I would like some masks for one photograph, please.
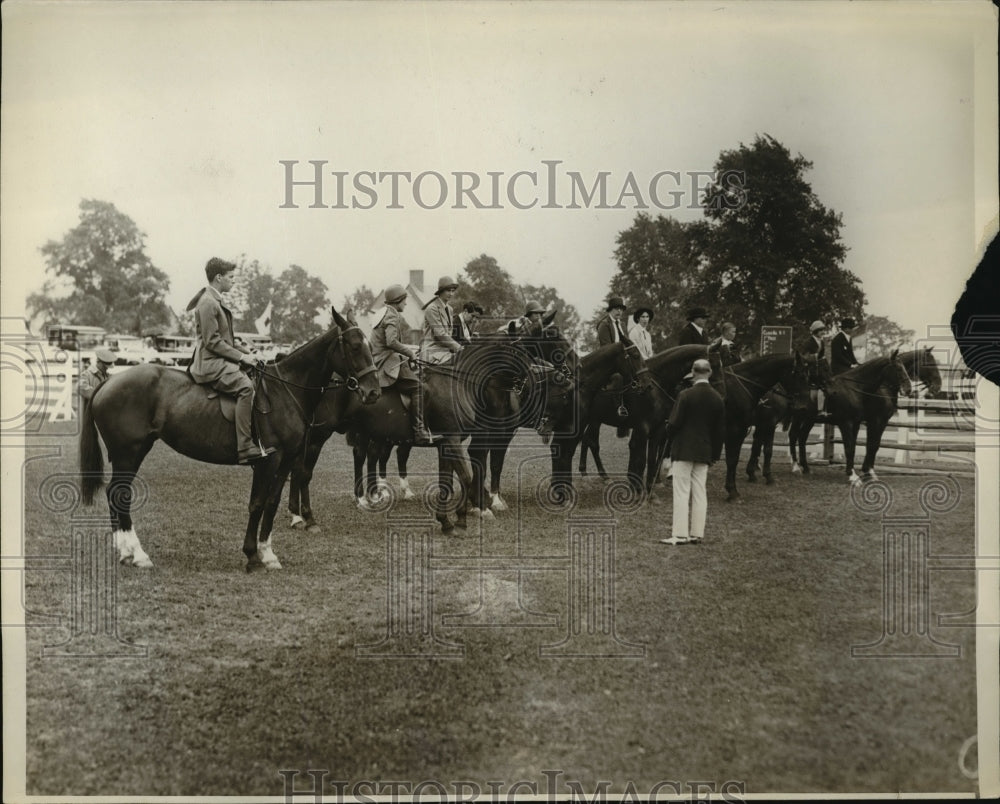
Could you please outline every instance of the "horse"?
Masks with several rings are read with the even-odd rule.
[[[378,464],[381,478],[385,476],[385,464],[392,446],[397,446],[397,461],[404,499],[412,499],[413,495],[406,480],[406,462],[412,447],[412,433],[403,419],[394,420],[405,408],[399,394],[387,387],[376,413],[393,424],[385,430],[391,437],[384,441],[373,437],[367,426],[363,432],[354,428],[353,417],[362,412],[340,388],[327,392],[317,409],[307,437],[305,448],[294,464],[291,475],[289,503],[293,526],[314,530],[319,528],[310,504],[309,484],[322,447],[334,432],[347,432],[354,453],[355,469],[355,491],[359,508],[372,509],[372,494],[377,485],[374,467]],[[500,496],[500,477],[507,448],[518,426],[536,418],[539,405],[536,395],[527,406],[519,401],[528,389],[527,383],[521,383],[517,402],[512,402],[510,393],[498,387],[503,377],[491,376],[479,393],[491,395],[489,400],[483,400],[482,410],[494,410],[490,420],[472,431],[467,452],[471,461],[474,507],[489,518],[488,510],[502,511],[507,507]],[[497,343],[506,343],[526,351],[532,362],[563,367],[567,372],[575,370],[576,354],[553,322],[556,312],[552,311],[539,322],[527,327],[508,326],[504,335],[483,336]],[[491,489],[485,490],[485,461],[488,453],[491,470]],[[369,468],[366,479],[362,478],[365,462]],[[486,506],[486,494],[492,498],[491,505]],[[477,336],[476,342],[486,343]]]
[[[665,442],[665,427],[677,395],[677,387],[689,372],[694,360],[707,357],[713,365],[712,383],[724,395],[725,391],[719,354],[702,345],[686,345],[663,350],[644,361],[650,377],[650,385],[642,392],[627,388],[623,392],[602,390],[595,397],[591,409],[591,416],[582,438],[578,468],[581,475],[587,475],[586,454],[588,450],[592,453],[601,479],[608,480],[600,456],[599,434],[601,425],[628,426],[630,430],[628,476],[633,488],[638,491],[643,485],[647,494],[651,494]],[[622,401],[619,405],[619,393]]]
[[[845,471],[849,483],[858,484],[861,480],[854,470],[855,450],[861,423],[866,422],[866,452],[861,474],[868,479],[875,479],[873,468],[884,430],[897,408],[898,394],[909,395],[912,391],[912,384],[904,362],[895,349],[890,356],[877,357],[831,378],[826,385],[827,413],[822,416],[813,404],[793,412],[789,432],[789,447],[793,462],[793,472],[798,467],[807,474],[806,441],[816,421],[835,423],[840,430],[845,452]],[[915,368],[929,387],[940,389],[940,375],[929,349],[905,354],[906,362]]]
[[[80,463],[83,503],[93,504],[95,492],[102,485],[104,463],[97,432],[104,440],[113,474],[106,490],[115,542],[121,562],[144,568],[153,566],[136,535],[131,514],[132,481],[147,454],[158,439],[187,457],[214,464],[233,465],[237,463],[235,424],[224,417],[218,400],[209,397],[205,387],[197,385],[186,372],[146,363],[109,377],[84,408],[80,438]],[[279,361],[259,370],[268,391],[258,390],[255,408],[268,403],[267,427],[275,452],[255,463],[243,551],[247,558],[247,570],[282,568],[269,542],[273,521],[292,460],[302,446],[308,423],[334,371],[346,378],[345,385],[367,406],[379,399],[380,391],[370,349],[360,329],[333,309],[334,326]]]
[[[725,397],[726,426],[725,449],[727,472],[726,483],[727,501],[739,500],[740,496],[736,484],[736,473],[744,440],[754,419],[756,409],[763,395],[780,383],[788,394],[793,408],[805,405],[808,398],[809,382],[809,371],[806,361],[796,352],[790,355],[767,355],[754,358],[726,367],[724,371],[726,392]]]
[[[748,482],[756,482],[756,471],[761,468],[759,460],[763,456],[762,472],[766,485],[771,485],[774,481],[771,469],[774,435],[779,423],[783,423],[786,431],[791,413],[791,398],[780,384],[765,394],[757,405],[753,419],[753,440],[746,467]]]
[[[506,406],[502,420],[494,420],[484,427],[477,427],[470,435],[467,449],[473,473],[472,493],[474,509],[482,511],[488,518],[495,512],[507,510],[507,503],[502,499],[500,482],[507,452],[518,427],[538,428],[545,417],[545,405],[546,391],[540,390],[539,382],[546,377],[549,369],[568,375],[577,369],[578,358],[572,346],[553,322],[555,310],[544,316],[540,322],[524,325],[513,323],[506,328],[509,336],[530,354],[534,365],[531,385],[521,384],[516,395],[505,394],[494,381],[485,392],[494,394],[494,409]],[[485,480],[487,458],[490,466],[490,486],[486,489]]]
[[[560,504],[569,503],[572,492],[572,459],[591,419],[596,398],[614,373],[621,374],[625,387],[634,390],[644,390],[651,385],[651,376],[637,348],[632,343],[617,342],[600,347],[579,360],[576,371],[559,371],[551,378],[546,403],[546,417],[551,428],[550,448],[552,468],[549,493],[553,502]]]

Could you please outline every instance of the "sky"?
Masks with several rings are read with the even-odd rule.
[[[148,256],[171,278],[169,302],[178,312],[204,281],[203,266],[210,256],[257,258],[276,274],[295,263],[325,281],[334,304],[363,283],[377,291],[421,268],[430,284],[485,252],[521,283],[552,285],[585,316],[604,301],[613,274],[615,238],[642,211],[688,220],[702,218],[689,176],[712,168],[720,153],[767,133],[815,165],[806,176],[821,203],[842,214],[847,268],[861,278],[871,315],[885,315],[919,334],[947,322],[986,237],[996,226],[996,79],[994,10],[988,2],[922,3],[412,3],[72,3],[4,2],[0,262],[3,316],[21,315],[25,297],[46,280],[40,246],[63,236],[77,223],[81,198],[111,201],[145,232]],[[680,175],[680,208],[639,210],[631,195],[618,208],[568,207],[573,172],[589,187],[606,170],[611,207],[630,173],[648,205],[650,181],[665,170]],[[488,206],[495,174],[499,209],[456,208],[456,171],[481,184],[474,195]],[[292,187],[293,209],[286,206],[286,161],[298,182],[313,178],[312,160],[323,161],[323,208],[314,208],[311,186]],[[363,172],[424,174],[418,189],[402,178],[395,209],[388,184]],[[546,208],[549,164],[554,165],[558,207]],[[336,208],[336,171],[344,175],[345,208]],[[660,176],[661,202],[669,205],[674,178]],[[379,198],[352,189],[354,180],[375,188]]]

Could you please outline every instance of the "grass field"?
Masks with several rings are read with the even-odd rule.
[[[27,792],[36,795],[281,795],[284,770],[300,770],[297,788],[310,789],[307,769],[328,769],[328,782],[439,780],[452,793],[452,781],[489,782],[526,780],[546,792],[545,770],[557,770],[561,794],[572,779],[591,795],[601,779],[645,793],[659,781],[742,783],[746,792],[822,792],[975,791],[975,782],[963,776],[957,759],[964,740],[976,733],[975,629],[938,625],[937,615],[970,612],[976,604],[972,571],[930,571],[929,603],[933,638],[960,646],[959,658],[852,658],[851,646],[877,641],[883,629],[883,519],[854,505],[839,470],[820,467],[809,477],[792,476],[781,459],[774,487],[742,485],[743,504],[725,504],[721,463],[710,470],[708,535],[703,545],[662,546],[656,540],[669,534],[670,496],[618,517],[615,532],[615,626],[620,642],[643,646],[634,658],[541,657],[538,650],[566,633],[569,612],[565,571],[436,569],[433,576],[434,634],[465,649],[461,658],[361,658],[355,647],[379,642],[387,632],[386,516],[358,512],[352,504],[349,451],[336,436],[320,459],[313,485],[313,503],[323,533],[291,531],[283,511],[273,542],[284,571],[246,575],[241,548],[250,471],[198,464],[157,445],[142,468],[151,496],[136,516],[136,529],[155,566],[150,572],[122,567],[118,582],[119,634],[148,648],[146,658],[42,658],[42,646],[67,639],[66,626],[27,629]],[[538,507],[535,491],[547,475],[546,450],[534,434],[521,433],[504,477],[510,511],[450,539],[434,534],[434,555],[561,556],[567,551],[567,517]],[[25,463],[25,555],[66,555],[72,516],[43,508],[38,491],[47,476],[76,469],[76,439],[54,437],[63,454]],[[931,518],[931,553],[967,556],[974,552],[973,482],[961,478],[959,505]],[[68,572],[25,572],[26,608],[35,614],[67,615],[72,587]],[[927,477],[884,476],[893,498],[887,516],[923,515],[917,497]],[[603,483],[578,478],[578,515],[606,516]],[[626,447],[605,427],[602,453],[610,471],[624,468]],[[419,492],[433,468],[431,451],[417,449],[411,461],[411,482]],[[478,609],[507,624],[473,628]],[[419,502],[399,502],[395,510],[422,514]],[[104,501],[79,514],[107,513]]]

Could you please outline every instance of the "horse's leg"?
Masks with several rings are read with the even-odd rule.
[[[637,423],[632,428],[632,432],[629,441],[628,480],[632,488],[637,494],[642,492],[644,473],[647,460],[647,447],[649,440],[647,426],[643,423]]]
[[[354,472],[354,490],[357,506],[362,508],[364,505],[363,501],[365,497],[364,479],[365,463],[367,456],[367,450],[368,438],[359,433],[355,433],[352,447],[352,451]]]
[[[274,478],[277,472],[280,457],[280,453],[275,453],[253,464],[253,475],[251,493],[248,508],[249,515],[244,542],[243,551],[247,558],[247,572],[265,568],[265,563],[258,548],[258,531]]]
[[[487,508],[485,482],[485,463],[488,450],[482,433],[474,432],[470,437],[468,448],[468,454],[471,467],[471,476],[470,489],[472,510],[474,515],[479,515]]]
[[[112,476],[106,491],[112,523],[114,543],[118,551],[120,563],[127,564],[141,568],[150,568],[154,565],[143,549],[134,528],[134,524],[131,517],[132,490],[132,482],[144,458],[151,448],[155,439],[150,439],[126,451],[116,451],[115,455],[110,456],[112,465]]]
[[[590,447],[596,469],[601,480],[606,481],[609,479],[600,456],[600,433],[602,425],[598,422],[590,426],[594,429],[588,431],[588,435],[591,440]]]
[[[452,462],[446,445],[453,439],[449,438],[442,438],[437,441],[438,461],[438,491],[437,498],[434,502],[435,517],[442,526],[442,532],[447,535],[454,534],[455,526],[449,516],[445,507],[445,502],[448,496],[448,491],[452,486]]]
[[[501,478],[506,456],[510,443],[516,431],[512,430],[504,433],[494,434],[497,441],[490,453],[490,463],[491,483],[490,487],[491,499],[491,508],[495,511],[503,511],[508,510],[508,506],[501,496]]]
[[[866,449],[865,458],[862,467],[862,478],[870,480],[878,479],[873,469],[877,453],[880,448],[885,428],[889,422],[884,418],[880,417],[874,421],[870,418],[866,425]]]
[[[320,527],[316,522],[311,507],[310,485],[319,456],[325,443],[332,436],[333,431],[317,431],[313,428],[307,437],[303,454],[297,454],[292,465],[289,499],[289,506],[293,514],[291,524],[293,528],[303,528],[312,532],[320,532]],[[297,512],[292,508],[293,499],[298,506]]]
[[[268,481],[269,488],[265,492],[265,496],[259,529],[260,535],[258,542],[256,556],[266,570],[277,570],[283,568],[274,552],[271,542],[271,534],[273,530],[273,522],[280,504],[282,492],[289,473],[291,461],[283,457]]]
[[[403,495],[403,500],[411,500],[415,498],[415,495],[410,488],[407,476],[407,463],[412,447],[411,442],[404,442],[396,446],[397,464],[397,469],[400,481],[400,489]]]
[[[860,429],[860,421],[847,420],[839,425],[840,432],[842,437],[845,455],[845,473],[848,480],[853,484],[860,483],[860,478],[854,470],[855,453],[858,433]]]
[[[384,492],[388,491],[387,470],[387,464],[393,448],[393,444],[387,441],[380,452],[378,458],[378,476],[376,481],[376,485],[380,496]]]
[[[458,480],[458,494],[456,527],[465,529],[467,525],[467,513],[473,480],[472,472],[469,460],[462,450],[460,440],[456,439],[455,446],[456,451],[452,459],[453,475],[449,473],[449,483],[454,475]],[[482,512],[484,518],[492,519],[494,514],[487,508]],[[477,491],[486,492],[484,482]]]
[[[587,460],[587,455],[588,451],[592,451],[591,445],[593,441],[592,431],[595,427],[599,428],[600,424],[588,424],[584,430],[580,445],[580,453],[578,461],[578,472],[582,477],[588,475]]]
[[[725,443],[727,501],[735,501],[742,502],[736,483],[736,476],[742,445],[748,431],[748,427],[739,427],[727,432]]]
[[[650,437],[647,443],[647,458],[645,491],[648,499],[655,500],[653,486],[657,482],[665,447],[665,430],[659,426]]]
[[[572,476],[572,458],[579,439],[572,435],[563,435],[554,433],[551,441],[550,448],[552,463],[552,471],[550,479],[550,496],[555,503],[563,505],[571,502]]]
[[[762,451],[763,439],[761,429],[762,423],[761,421],[762,417],[759,413],[755,419],[754,434],[750,453],[745,470],[747,475],[748,482],[752,483],[756,482],[756,472],[759,468],[758,459]]]
[[[771,467],[774,440],[777,422],[772,420],[767,423],[762,436],[755,427],[754,443],[756,448],[758,436],[760,435],[762,443],[763,453],[763,474],[766,484],[770,485],[774,483]]]

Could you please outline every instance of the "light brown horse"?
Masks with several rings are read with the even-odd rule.
[[[80,439],[80,462],[83,502],[90,505],[103,481],[103,459],[97,432],[104,439],[113,473],[106,491],[119,561],[141,567],[153,566],[135,532],[131,515],[132,481],[152,445],[159,439],[183,455],[203,462],[234,465],[237,461],[235,424],[224,417],[218,399],[208,397],[205,387],[196,384],[186,372],[150,364],[137,366],[115,375],[99,387],[83,411]],[[247,570],[282,568],[270,544],[272,524],[293,458],[302,448],[308,423],[334,372],[347,379],[345,385],[358,393],[364,405],[374,403],[381,395],[370,349],[359,327],[333,310],[334,327],[279,361],[259,369],[267,390],[268,445],[276,448],[275,453],[254,463],[248,522],[243,549],[248,561]],[[258,389],[257,403],[264,397]]]

